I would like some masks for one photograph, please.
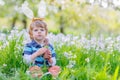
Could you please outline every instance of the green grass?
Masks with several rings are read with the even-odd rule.
[[[120,74],[119,70],[120,62],[120,58],[119,60],[120,55],[118,51],[114,51],[111,53],[102,51],[100,52],[95,51],[97,50],[92,49],[88,50],[83,48],[80,48],[76,45],[67,46],[66,44],[65,44],[60,47],[57,46],[60,44],[55,44],[55,47],[57,55],[57,65],[61,67],[61,72],[57,78],[55,79],[58,80],[120,80]],[[23,46],[23,37],[15,36],[14,37],[14,38],[5,40],[7,41],[7,45],[0,49],[0,80],[34,80],[31,76],[26,74],[26,69],[27,71],[28,67],[26,64],[25,65],[22,58]],[[53,79],[51,75],[48,75],[43,77],[42,76],[41,80],[49,80],[53,80]],[[75,64],[72,66],[74,67],[68,68],[67,65],[68,65],[70,61],[75,61]],[[65,57],[64,55],[65,52],[72,55],[73,56]],[[0,44],[0,46],[3,46],[5,44],[4,41],[1,41]],[[39,80],[41,79],[36,78],[35,80]],[[76,55],[76,57],[72,57],[75,55]],[[89,59],[88,61],[86,60]]]

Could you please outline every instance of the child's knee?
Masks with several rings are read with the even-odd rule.
[[[33,66],[29,68],[30,74],[32,77],[41,77],[43,74],[41,67],[37,66]]]

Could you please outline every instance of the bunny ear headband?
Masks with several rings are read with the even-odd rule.
[[[46,14],[46,4],[44,0],[41,0],[39,4],[38,5],[38,18],[34,18],[34,16],[33,12],[28,6],[28,2],[26,1],[22,4],[21,9],[23,14],[24,13],[28,18],[32,19],[33,22],[35,20],[33,19],[43,20]]]

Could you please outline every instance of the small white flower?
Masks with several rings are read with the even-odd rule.
[[[91,61],[89,60],[91,59],[87,58],[84,60],[88,63]]]
[[[73,41],[72,40],[70,44],[73,45],[76,43]]]
[[[73,54],[72,58],[76,58],[78,56],[74,55]]]
[[[8,64],[3,64],[3,67],[6,67],[7,65]]]
[[[69,59],[70,57],[71,59],[72,55],[73,54],[65,52],[64,55],[65,57]]]
[[[31,71],[26,71],[26,75],[27,73],[29,76],[30,72]]]
[[[71,65],[67,65],[67,68],[71,68],[75,65],[69,64]]]
[[[71,61],[73,60],[69,61],[69,64],[65,67],[69,68],[72,68],[76,63],[76,61]]]

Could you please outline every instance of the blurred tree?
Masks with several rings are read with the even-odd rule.
[[[48,8],[48,13],[52,13],[48,15],[50,16],[53,15],[55,16],[51,16],[56,18],[52,18],[56,20],[53,20],[57,22],[55,23],[58,23],[59,27],[61,33],[65,33],[65,28],[70,27],[77,27],[78,25],[79,20],[80,22],[79,15],[79,11],[80,7],[84,6],[86,3],[84,2],[83,4],[78,0],[79,1],[75,0],[77,1],[71,0],[50,0],[48,3],[48,7],[52,7],[54,9]]]
[[[59,28],[59,32],[64,33],[71,32],[69,33],[77,32],[78,34],[81,33],[86,33],[91,35],[95,33],[93,32],[101,33],[102,31],[102,33],[106,31],[114,31],[111,29],[115,29],[120,30],[116,28],[120,25],[119,23],[120,21],[118,18],[120,16],[118,12],[113,9],[118,9],[116,10],[120,9],[118,8],[113,7],[112,9],[106,6],[115,6],[115,1],[113,2],[110,1],[112,0],[42,0],[45,1],[47,9],[46,14],[47,14],[45,18],[49,21],[52,22],[54,22],[55,26],[54,28],[58,27]],[[38,5],[41,0],[9,0],[3,0],[5,1],[5,5],[1,6],[0,7],[1,11],[2,10],[0,13],[0,17],[3,17],[7,19],[11,24],[12,28],[15,26],[17,21],[22,22],[24,28],[26,28],[28,19],[27,17],[19,12],[20,11],[19,8],[24,3],[22,2],[27,1],[29,4],[30,9],[33,11],[34,15],[34,17],[39,17],[38,12]],[[103,6],[104,8],[100,7]]]
[[[0,14],[4,14],[1,16],[0,17],[4,17],[4,18],[7,18],[8,20],[11,19],[11,27],[12,27],[12,30],[15,27],[16,22],[18,19],[20,19],[21,16],[20,17],[16,10],[15,10],[16,9],[16,6],[19,6],[24,0],[10,0],[8,1],[8,0],[4,0],[5,4],[3,7],[1,5],[0,8],[2,8],[3,11]],[[9,18],[9,19],[8,18]]]

